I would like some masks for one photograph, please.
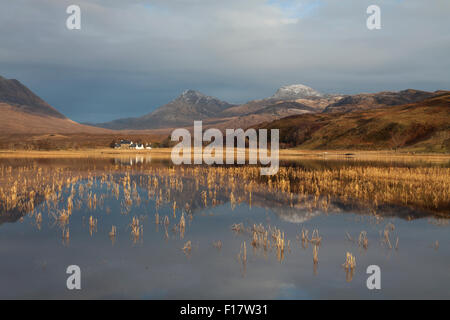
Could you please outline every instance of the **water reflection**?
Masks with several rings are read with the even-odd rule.
[[[143,156],[139,155],[137,155],[133,157],[120,157],[114,158],[114,163],[120,165],[131,166],[141,164],[149,164],[153,161],[150,155]]]
[[[260,298],[295,297],[301,292],[303,297],[371,297],[365,286],[365,267],[370,264],[380,264],[391,284],[382,293],[383,297],[421,297],[420,292],[413,292],[402,280],[405,276],[417,278],[419,283],[439,297],[447,297],[449,248],[438,244],[448,242],[448,193],[425,181],[448,179],[448,167],[439,165],[416,166],[412,165],[323,161],[284,164],[277,177],[260,177],[258,167],[174,167],[142,157],[122,159],[30,159],[0,161],[0,258],[5,262],[0,268],[0,281],[15,286],[15,290],[0,289],[0,297],[71,297],[64,289],[64,265],[76,263],[88,269],[84,297]],[[36,260],[45,261],[48,273],[42,275],[43,282],[30,281],[30,269]],[[435,271],[435,278],[423,273],[430,268]],[[423,201],[429,194],[434,196],[428,203]],[[22,277],[25,281],[11,282]]]

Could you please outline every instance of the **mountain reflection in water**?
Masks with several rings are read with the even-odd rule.
[[[166,159],[152,159],[146,155],[114,158],[0,159],[0,256],[3,262],[0,268],[0,297],[99,298],[264,298],[429,297],[448,298],[449,275],[446,271],[450,260],[448,224],[449,200],[448,182],[450,170],[447,164],[377,162],[350,160],[311,160],[284,162],[276,176],[260,176],[258,166],[174,166]],[[365,287],[365,268],[370,264],[379,264],[383,271],[384,289],[376,296]],[[65,268],[71,264],[79,264],[83,271],[83,291],[72,293],[65,289]],[[350,271],[343,269],[347,251],[356,257],[356,267]],[[415,291],[402,280],[413,276],[422,291]],[[39,280],[31,275],[38,270],[40,275]]]

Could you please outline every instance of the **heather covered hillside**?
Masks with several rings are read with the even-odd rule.
[[[318,113],[293,116],[256,126],[259,128],[280,129],[280,142],[283,147],[292,147],[308,149],[407,149],[412,151],[435,152],[450,152],[450,92],[444,91],[435,96],[416,103],[347,113]]]

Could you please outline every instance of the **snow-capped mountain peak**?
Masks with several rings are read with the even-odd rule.
[[[283,100],[294,99],[298,99],[310,97],[322,97],[323,95],[319,92],[310,87],[300,84],[296,84],[292,85],[284,86],[277,90],[277,92],[270,98]]]

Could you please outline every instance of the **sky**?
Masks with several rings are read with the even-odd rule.
[[[232,103],[239,103],[271,96],[281,85],[304,84],[325,93],[342,93],[347,94],[411,88],[426,90],[450,89],[450,1],[444,0],[151,0],[0,0],[0,76],[18,79],[46,101],[73,120],[81,122],[103,122],[119,118],[141,116],[177,97],[185,89],[194,89]],[[66,8],[73,3],[81,7],[81,30],[67,30],[66,25]],[[381,8],[381,30],[370,30],[366,27],[367,7],[374,4]]]

